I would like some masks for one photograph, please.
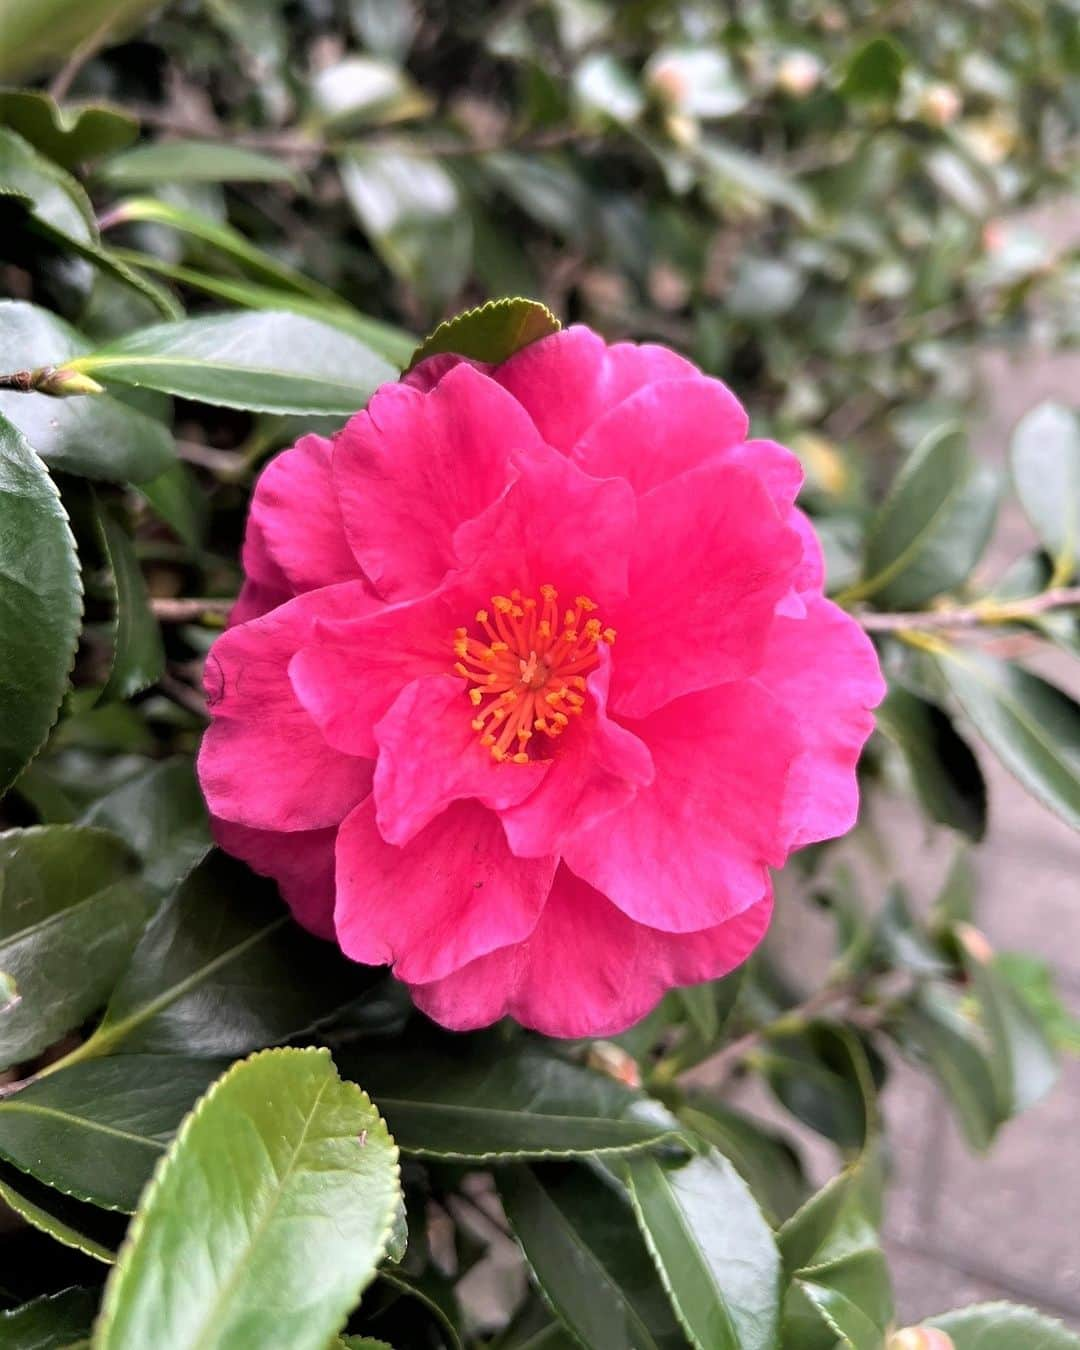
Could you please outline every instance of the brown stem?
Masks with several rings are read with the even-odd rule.
[[[151,609],[155,617],[163,622],[172,623],[183,623],[198,619],[205,614],[227,614],[235,604],[235,598],[189,598],[155,597],[151,599]]]
[[[853,616],[866,631],[943,630],[984,626],[1024,620],[1055,609],[1080,606],[1080,586],[1053,588],[1034,596],[1014,601],[985,601],[973,606],[908,613],[892,613],[856,612]]]
[[[48,88],[49,95],[58,102],[63,101],[80,70],[98,51],[116,20],[116,12],[109,12],[103,21],[82,43],[78,44],[66,62],[57,73]]]

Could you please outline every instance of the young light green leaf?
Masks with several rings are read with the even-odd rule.
[[[538,1047],[505,1047],[486,1040],[468,1047],[411,1049],[409,1055],[368,1049],[354,1056],[345,1050],[341,1057],[343,1071],[364,1080],[383,1110],[403,1152],[427,1157],[473,1161],[520,1158],[562,1157],[639,1149],[677,1136],[677,1125],[660,1108],[608,1077],[579,1066]]]
[[[930,599],[963,583],[981,557],[995,521],[999,494],[998,474],[973,456],[961,429],[947,424],[932,432],[919,444],[898,475],[886,499],[869,526],[866,540],[863,580],[840,595],[841,603],[874,597],[878,604],[901,610],[918,607]]]
[[[441,324],[416,348],[409,365],[410,370],[425,358],[442,353],[451,353],[494,364],[501,363],[525,346],[560,329],[561,324],[548,308],[538,302],[520,298],[506,298],[492,301],[463,313]]]
[[[973,1306],[929,1319],[925,1325],[943,1330],[951,1337],[956,1350],[1030,1350],[1080,1350],[1080,1337],[1071,1332],[1060,1322],[1033,1309],[1003,1302],[995,1302]]]
[[[227,143],[180,139],[147,143],[113,156],[99,166],[95,175],[110,186],[123,189],[167,183],[285,182],[298,187],[299,179],[295,171],[282,161],[244,147]]]
[[[388,1241],[400,1196],[397,1149],[365,1092],[338,1077],[328,1050],[267,1050],[231,1068],[189,1115],[143,1199],[110,1279],[93,1339],[95,1350],[224,1350],[324,1350],[374,1274]]]
[[[133,1213],[143,1188],[185,1114],[225,1066],[219,1061],[168,1056],[130,1055],[77,1064],[29,1084],[18,1093],[0,1100],[0,1155],[40,1181],[78,1199],[106,1208]]]
[[[161,677],[165,662],[164,647],[159,625],[150,608],[148,595],[133,543],[125,530],[101,504],[96,503],[96,513],[104,549],[111,574],[114,597],[114,636],[111,672],[101,695],[104,700],[129,698],[153,684]]]
[[[648,1153],[626,1159],[619,1170],[626,1180],[639,1226],[681,1324],[697,1350],[770,1350],[775,1345],[779,1316],[779,1257],[774,1237],[743,1179],[719,1152],[712,1149],[681,1164],[667,1163]]]
[[[1022,668],[969,648],[964,649],[936,644],[934,654],[949,688],[973,724],[1008,769],[1029,791],[1075,829],[1080,829],[1080,706],[1065,692]]]
[[[125,0],[121,5],[115,0],[69,0],[44,6],[31,3],[5,3],[3,8],[4,42],[0,50],[0,81],[41,73],[70,59],[72,53],[88,38],[102,43],[107,36],[111,44],[133,30],[145,14],[154,8],[153,0]]]
[[[632,1211],[614,1184],[579,1166],[546,1165],[535,1168],[520,1165],[499,1169],[497,1180],[504,1209],[544,1296],[580,1344],[590,1350],[676,1350],[685,1343],[636,1228]]]
[[[287,413],[349,414],[361,408],[380,384],[397,378],[395,369],[366,344],[325,324],[295,313],[269,312],[217,315],[138,330],[95,352],[68,361],[63,368],[80,370],[107,384],[114,382],[153,389],[220,406]]]
[[[1011,441],[1010,456],[1012,475],[1020,501],[1042,545],[1053,561],[1052,584],[1062,584],[1072,576],[1080,559],[1080,422],[1074,412],[1058,403],[1046,402],[1029,411],[1017,425]]]
[[[6,790],[40,749],[58,713],[74,657],[81,620],[81,585],[75,544],[58,491],[32,448],[17,430],[0,415],[0,574],[0,649],[4,654],[4,668],[0,683],[0,793]]]
[[[42,1296],[22,1305],[0,1313],[0,1345],[7,1350],[66,1350],[72,1343],[89,1334],[99,1297],[97,1289],[71,1287],[50,1295]]]
[[[133,483],[155,478],[176,462],[172,438],[161,423],[107,395],[60,399],[43,394],[0,391],[0,413],[22,432],[39,456],[52,468],[96,479]],[[22,301],[0,301],[0,369],[10,371],[60,364],[91,349],[88,340],[51,312]]]
[[[32,1057],[88,1016],[108,995],[129,956],[148,913],[149,897],[136,876],[136,859],[118,839],[103,831],[59,824],[0,833],[0,968],[15,982],[20,998],[0,1019],[0,1068]]]

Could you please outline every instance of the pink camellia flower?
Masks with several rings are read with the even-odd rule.
[[[198,767],[220,845],[276,879],[299,921],[363,964],[390,963],[421,1009],[451,1029],[478,1028],[506,1015],[552,1036],[610,1035],[639,1020],[668,988],[720,977],[743,961],[766,932],[772,903],[769,873],[797,847],[846,832],[857,812],[855,765],[883,689],[874,650],[855,622],[822,597],[821,551],[807,519],[792,505],[803,477],[796,457],[771,441],[747,440],[747,417],[732,393],[660,346],[610,345],[578,326],[533,343],[496,368],[438,356],[375,395],[332,441],[310,434],[269,464],[255,488],[243,556],[247,579],[229,629],[212,648],[205,677],[212,715]]]

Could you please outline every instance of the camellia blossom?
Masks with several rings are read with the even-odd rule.
[[[738,966],[763,938],[773,906],[769,872],[800,846],[844,833],[857,815],[856,762],[884,689],[873,647],[855,622],[822,596],[822,554],[809,522],[793,505],[803,477],[796,457],[775,443],[747,438],[747,415],[727,388],[661,346],[606,343],[580,326],[534,342],[497,367],[439,355],[378,393],[331,441],[311,434],[271,462],[256,484],[244,547],[245,588],[206,664],[211,718],[198,766],[219,844],[277,882],[299,921],[361,963],[391,965],[425,1013],[455,1030],[484,1026],[505,1015],[553,1036],[612,1035],[641,1018],[668,988],[715,978]]]

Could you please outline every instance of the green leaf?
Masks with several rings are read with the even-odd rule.
[[[17,1004],[20,998],[17,986],[13,978],[5,972],[0,971],[0,1014],[6,1012]]]
[[[354,1057],[347,1050],[339,1057],[344,1072],[363,1080],[380,1105],[403,1152],[427,1157],[471,1161],[519,1158],[566,1157],[643,1148],[677,1135],[677,1126],[660,1107],[606,1076],[578,1066],[540,1047],[507,1047],[490,1038],[474,1038],[470,1044],[442,1041],[432,1049],[410,1048],[410,1053],[366,1049]]]
[[[138,483],[137,490],[158,517],[169,525],[178,538],[192,550],[198,550],[202,545],[206,529],[207,505],[203,491],[187,465],[177,460],[151,480]]]
[[[779,1258],[773,1235],[747,1187],[728,1160],[714,1149],[683,1164],[664,1163],[649,1153],[627,1159],[621,1166],[642,1233],[682,1326],[698,1350],[771,1350],[776,1340],[779,1311]]]
[[[1054,1046],[1062,1052],[1075,1055],[1080,1054],[1080,1019],[1073,1015],[1058,992],[1052,970],[1046,962],[1027,953],[1001,952],[995,954],[994,963],[997,970],[1036,1017]]]
[[[503,298],[468,310],[441,324],[416,348],[409,365],[409,369],[431,356],[442,353],[452,353],[492,364],[499,364],[527,345],[560,330],[561,324],[547,307],[538,302],[522,298]]]
[[[816,1309],[829,1331],[837,1337],[837,1350],[881,1350],[883,1329],[873,1321],[846,1295],[831,1287],[806,1278],[800,1278],[795,1281],[795,1287]],[[799,1332],[794,1340],[785,1339],[784,1344],[794,1347],[805,1344],[804,1334]],[[789,1322],[785,1337],[791,1335],[791,1323]]]
[[[114,591],[114,638],[111,670],[102,694],[102,700],[127,699],[156,683],[163,673],[165,662],[164,647],[159,625],[151,610],[146,587],[131,538],[105,507],[96,503],[96,514]]]
[[[633,1213],[614,1185],[580,1166],[545,1165],[535,1168],[519,1165],[499,1169],[497,1176],[500,1197],[509,1220],[544,1296],[581,1345],[590,1350],[674,1350],[685,1344],[645,1248],[635,1229]]]
[[[319,71],[311,83],[312,100],[318,112],[315,125],[332,137],[338,139],[369,127],[417,117],[430,113],[433,106],[430,96],[423,92],[398,65],[368,56],[352,55]]]
[[[974,726],[1012,774],[1031,793],[1075,829],[1080,829],[1080,706],[1062,690],[1023,669],[969,648],[960,649],[935,643],[934,654],[950,690]]]
[[[115,1053],[174,1053],[213,1057],[235,1056],[294,1036],[325,1020],[345,1004],[360,996],[377,976],[345,959],[330,945],[303,933],[275,896],[274,888],[225,856],[215,853],[197,868],[149,924],[111,998],[100,1026],[64,1063]]]
[[[846,1150],[862,1148],[873,1124],[873,1083],[865,1044],[849,1029],[818,1021],[801,1032],[770,1038],[765,1049],[755,1054],[754,1062],[760,1067],[777,1098],[796,1117]]]
[[[748,1186],[769,1221],[775,1225],[781,1223],[797,1210],[807,1197],[807,1186],[798,1156],[787,1139],[750,1117],[704,1095],[692,1096],[678,1111],[680,1121],[727,1157]]]
[[[1032,1309],[1002,1302],[977,1305],[931,1318],[925,1325],[937,1328],[947,1333],[952,1339],[956,1350],[1072,1350],[1080,1350],[1080,1339],[1060,1322]]]
[[[0,1155],[27,1173],[66,1194],[102,1207],[132,1213],[154,1168],[187,1111],[222,1070],[221,1062],[172,1056],[131,1055],[77,1064],[31,1083],[16,1094],[0,1100]]]
[[[464,1350],[459,1331],[460,1316],[451,1282],[429,1265],[420,1275],[409,1275],[399,1268],[391,1270],[385,1267],[378,1272],[378,1283],[395,1298],[402,1296],[412,1300],[422,1308],[427,1318],[436,1323],[451,1350]]]
[[[1053,560],[1053,584],[1063,584],[1073,575],[1080,557],[1080,423],[1073,412],[1062,405],[1048,402],[1037,406],[1022,418],[1014,431],[1010,448],[1011,472],[1020,501],[1043,547]]]
[[[190,1114],[143,1199],[108,1284],[94,1338],[95,1350],[203,1350],[257,1347],[261,1350],[324,1350],[373,1276],[385,1249],[400,1196],[397,1149],[365,1092],[339,1078],[327,1050],[267,1050],[231,1068]]]
[[[69,170],[88,160],[131,144],[138,136],[138,121],[119,106],[99,103],[79,103],[60,106],[45,92],[34,89],[0,89],[0,123],[11,128],[46,158]]]
[[[985,834],[987,801],[985,781],[973,752],[956,730],[951,719],[941,708],[895,684],[876,712],[877,725],[898,747],[904,756],[919,800],[931,819],[955,829],[977,842]]]
[[[732,208],[759,212],[762,206],[780,206],[789,211],[805,225],[812,225],[817,215],[817,207],[813,196],[789,175],[764,158],[747,153],[733,145],[713,138],[703,138],[695,151],[701,170],[701,186],[707,202],[717,215],[726,216]]]
[[[58,1242],[106,1264],[112,1263],[121,1240],[126,1222],[117,1215],[67,1196],[23,1173],[13,1166],[0,1160],[0,1200],[29,1224]]]
[[[77,369],[103,381],[149,388],[220,406],[286,413],[349,414],[364,406],[378,385],[396,378],[397,371],[367,345],[323,323],[287,311],[219,315],[154,326],[132,333],[100,350],[65,363],[65,368]]]
[[[59,0],[44,6],[32,0],[0,0],[0,29],[5,36],[0,52],[0,81],[39,73],[69,60],[75,49],[88,40],[101,44],[107,36],[112,43],[134,29],[144,15],[155,7],[154,0]]]
[[[79,1023],[104,1002],[130,954],[148,913],[148,896],[136,878],[134,858],[120,841],[103,831],[60,825],[9,831],[0,835],[0,968],[14,980],[21,996],[19,1004],[7,1011],[0,1022],[0,1068],[31,1058]]]
[[[873,597],[879,606],[902,610],[915,607],[962,584],[980,558],[992,530],[998,505],[999,481],[996,472],[972,456],[962,431],[947,424],[930,433],[916,448],[899,473],[887,497],[869,526],[865,546],[864,579],[838,597],[841,603]]]
[[[893,38],[881,36],[871,39],[853,53],[847,64],[840,87],[842,93],[853,101],[893,101],[899,96],[903,71],[908,60],[906,51]]]
[[[156,420],[110,396],[55,398],[44,394],[0,391],[0,413],[24,434],[35,450],[52,468],[96,479],[137,483],[156,478],[176,462],[170,433]],[[0,301],[0,369],[10,371],[60,364],[91,349],[88,340],[51,312],[24,302]]]
[[[207,854],[212,846],[206,809],[189,757],[178,757],[153,764],[99,797],[80,819],[80,824],[107,829],[122,838],[143,862],[143,880],[161,894],[170,893]]]
[[[54,1294],[39,1297],[21,1306],[0,1313],[0,1345],[7,1350],[64,1350],[74,1341],[89,1334],[99,1297],[96,1289],[71,1287]]]
[[[286,182],[298,187],[299,179],[295,171],[280,160],[230,143],[177,139],[143,144],[112,157],[98,167],[95,177],[115,188],[127,189],[149,185],[184,183]]]
[[[81,619],[81,588],[75,544],[60,497],[46,470],[22,435],[0,415],[0,579],[0,645],[5,657],[0,681],[0,794],[7,789],[41,746],[57,716],[75,654]]]

